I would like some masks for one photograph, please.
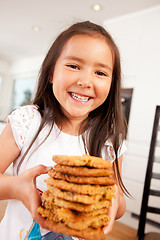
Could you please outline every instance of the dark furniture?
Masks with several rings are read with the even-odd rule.
[[[144,186],[144,189],[142,199],[141,211],[139,221],[139,225],[138,229],[137,240],[160,240],[160,233],[145,233],[145,226],[147,221],[150,221],[146,214],[150,213],[155,214],[159,214],[159,220],[160,218],[160,106],[157,106],[156,109],[153,128],[150,147],[148,161]],[[153,206],[152,203],[154,201],[149,201],[150,198],[154,198],[153,197],[157,199],[158,205],[159,206]],[[158,189],[156,185],[152,184],[155,180],[159,187]],[[160,223],[155,222],[159,228],[160,230]]]

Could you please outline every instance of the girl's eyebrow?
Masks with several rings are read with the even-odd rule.
[[[101,66],[99,67],[105,68],[111,71],[112,71],[112,67],[109,66],[109,65],[102,63],[97,63],[96,66]]]
[[[80,62],[84,62],[84,60],[78,57],[74,56],[67,56],[66,55],[65,60],[75,60]]]
[[[84,60],[78,57],[74,56],[67,56],[66,55],[65,60],[75,60],[80,62],[82,63],[86,62]],[[112,67],[109,66],[109,65],[102,63],[96,63],[95,66],[105,68],[111,71],[112,71]]]

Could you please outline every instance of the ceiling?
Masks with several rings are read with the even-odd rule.
[[[102,25],[105,20],[118,17],[127,14],[153,7],[160,4],[160,0],[0,0],[0,60],[7,60],[10,62],[23,58],[45,54],[52,42],[55,36],[71,24],[77,21],[89,20]],[[91,8],[95,4],[100,4],[101,10],[96,12]],[[34,27],[38,27],[40,31],[34,31]]]

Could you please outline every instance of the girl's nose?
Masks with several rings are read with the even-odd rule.
[[[80,77],[82,78],[78,79],[77,84],[78,85],[83,88],[91,88],[92,86],[92,80],[93,80],[91,76],[86,76],[88,77],[84,76],[86,77]]]

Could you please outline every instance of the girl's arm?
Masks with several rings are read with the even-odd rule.
[[[3,174],[13,161],[19,156],[20,152],[20,151],[14,140],[13,134],[12,132],[11,125],[8,123],[7,125],[0,136],[0,199],[8,199],[12,198],[11,193],[12,187],[13,177],[9,176],[3,176]]]
[[[39,194],[36,188],[36,177],[42,174],[46,174],[52,168],[48,168],[42,165],[38,165],[38,166],[28,170],[17,176],[12,176],[2,175],[5,171],[14,160],[19,156],[20,152],[20,151],[14,139],[10,123],[8,123],[8,124],[0,136],[0,200],[9,199],[16,199],[21,201],[31,213],[34,220],[38,222],[42,225],[44,224],[44,219],[38,214],[37,210],[40,205],[41,201],[40,195]]]
[[[7,124],[7,125],[0,136],[0,173],[4,173],[5,171],[15,159],[19,156],[20,152],[20,151],[14,139],[13,134],[10,123]]]
[[[112,198],[112,207],[110,208],[109,215],[111,219],[110,220],[107,224],[103,229],[105,234],[107,235],[108,234],[112,231],[113,225],[115,220],[121,218],[124,214],[126,210],[126,202],[124,198],[124,194],[119,186],[118,182],[116,186],[115,184],[116,189],[115,196],[115,198]],[[121,175],[122,163],[122,157],[123,159],[122,155],[118,160],[120,173]]]
[[[117,182],[116,189],[117,187],[118,201],[119,205],[118,210],[116,215],[116,219],[117,219],[121,218],[124,214],[126,210],[126,202],[124,198],[124,194],[118,183]],[[121,175],[122,168],[122,164],[123,156],[119,157],[118,161],[120,174]]]

